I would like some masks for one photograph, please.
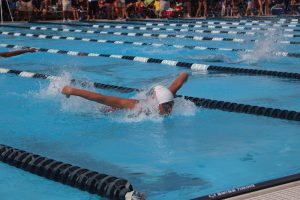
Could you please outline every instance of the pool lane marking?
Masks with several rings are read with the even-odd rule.
[[[80,56],[101,57],[105,57],[119,59],[128,60],[145,63],[149,63],[162,64],[172,66],[182,67],[197,71],[204,71],[202,72],[210,71],[214,71],[223,73],[234,74],[260,75],[267,76],[285,78],[300,79],[300,74],[296,73],[277,71],[254,69],[246,68],[230,67],[211,65],[195,63],[184,62],[171,60],[168,60],[153,58],[134,56],[123,55],[105,54],[87,53],[83,52],[69,51],[55,49],[37,48],[39,52],[45,52],[59,54],[65,54],[75,56]],[[14,45],[5,45],[9,48],[13,48]],[[28,48],[35,48],[37,47],[25,47]],[[21,47],[17,45],[16,45],[16,46]]]
[[[266,30],[268,30],[273,31],[277,29],[273,28],[265,28],[245,27],[240,26],[238,27],[226,26],[222,26],[202,25],[192,25],[196,28],[200,28],[219,29],[233,29],[248,30],[252,30],[255,32],[243,31],[220,31],[220,33],[217,33],[219,32],[215,30],[209,31],[211,30],[199,30],[189,29],[185,28],[185,29],[180,28],[176,29],[172,28],[151,28],[146,26],[142,27],[115,25],[95,25],[81,24],[83,25],[75,24],[62,23],[42,22],[44,23],[38,22],[31,22],[31,24],[48,24],[57,25],[76,26],[74,27],[83,26],[95,28],[108,29],[112,28],[119,29],[126,29],[133,30],[131,29],[138,30],[146,30],[151,31],[149,30],[157,31],[161,30],[166,31],[189,32],[204,33],[221,34],[223,33],[240,35],[239,34],[251,35],[255,35],[257,33],[254,31]],[[287,29],[283,29],[283,31],[288,32],[300,32],[300,29],[293,29],[289,28]],[[297,35],[295,35],[295,37],[300,37]]]
[[[179,49],[186,48],[186,49],[199,50],[209,50],[218,51],[216,50],[223,51],[231,51],[236,52],[240,51],[247,52],[253,52],[253,50],[244,49],[224,48],[220,48],[201,46],[181,45],[175,45],[159,43],[149,43],[139,42],[123,41],[105,40],[91,39],[87,38],[71,37],[60,36],[40,35],[28,33],[10,32],[0,31],[0,34],[5,35],[19,36],[30,37],[34,37],[42,39],[52,39],[59,40],[57,39],[64,40],[73,40],[89,42],[103,43],[120,44],[128,44],[138,46],[153,46],[155,47],[166,46]],[[291,57],[300,58],[300,54],[298,53],[291,53],[283,51],[273,52],[272,53],[277,56],[287,57]]]
[[[167,34],[160,34],[144,33],[140,33],[114,32],[98,31],[84,30],[80,30],[63,28],[59,28],[37,27],[15,26],[5,25],[0,25],[1,26],[6,27],[10,27],[22,29],[39,30],[64,31],[62,32],[80,32],[89,33],[93,34],[96,33],[104,35],[118,35],[134,37],[148,37],[167,38],[171,38],[190,39],[200,41],[219,41],[234,42],[238,43],[249,42],[254,42],[256,43],[260,41],[258,40],[251,39],[233,38],[224,38],[216,37],[194,36],[185,35]],[[7,35],[12,34],[16,36],[26,36],[30,35],[30,34],[18,33],[3,31],[0,32],[1,34],[5,34]],[[291,41],[285,40],[287,41],[278,41],[278,43],[286,44],[299,45],[300,43],[300,42]],[[80,38],[76,37],[70,37],[58,36],[58,37],[66,39],[70,38],[75,40],[74,38],[78,38],[76,40],[81,40]],[[97,39],[87,39],[85,40],[93,41],[97,41]],[[39,35],[39,38],[47,37],[45,35]],[[36,34],[31,34],[32,35],[38,35]],[[57,39],[55,38],[49,38],[52,39]]]
[[[263,116],[296,121],[300,121],[300,112],[289,110],[285,110],[274,108],[269,108],[260,106],[256,106],[247,104],[243,104],[232,102],[221,101],[195,97],[186,96],[180,95],[176,95],[176,97],[182,97],[186,99],[193,102],[196,106],[211,109],[215,109],[223,111],[241,113]],[[52,79],[59,79],[60,77],[28,72],[3,68],[0,68],[0,73],[7,74],[14,74],[21,77],[31,78]],[[102,89],[106,89],[119,88],[118,92],[131,92],[135,91],[138,92],[143,90],[133,88],[117,86],[99,83],[98,84],[104,85],[107,87],[102,87]],[[75,82],[79,80],[73,81]],[[71,79],[74,80],[76,79]]]

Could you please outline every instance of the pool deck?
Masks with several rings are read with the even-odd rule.
[[[265,199],[274,200],[298,200],[300,197],[300,181],[297,181],[293,182],[265,189],[245,194],[241,195],[235,197],[227,198],[227,200],[267,200]]]

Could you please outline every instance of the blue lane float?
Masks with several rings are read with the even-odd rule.
[[[195,97],[178,95],[175,97],[182,97],[192,102],[197,106],[209,109],[215,109],[223,111],[248,114],[254,115],[263,116],[274,118],[295,121],[300,121],[300,112],[288,110],[284,110],[280,109],[257,106],[247,104],[243,104],[232,102],[221,101]],[[45,79],[50,76],[42,74],[37,74],[29,72],[0,68],[0,73],[14,74],[18,76],[29,78],[38,78]],[[101,89],[114,89],[120,92],[143,91],[135,88],[124,87],[98,83],[98,84],[102,85]]]
[[[118,200],[133,200],[144,199],[142,194],[133,190],[133,186],[128,181],[124,179],[93,171],[83,168],[69,164],[51,159],[35,154],[31,153],[8,146],[0,144],[0,161],[32,173],[46,178],[55,181],[74,187],[87,192],[111,199]]]

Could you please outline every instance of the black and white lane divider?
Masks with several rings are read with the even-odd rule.
[[[245,31],[232,31],[220,30],[222,31],[216,30],[202,30],[204,29],[199,30],[182,28],[158,28],[142,27],[124,26],[104,25],[93,25],[93,28],[112,29],[111,28],[119,29],[138,30],[157,31],[165,31],[184,32],[202,33],[217,34],[221,34],[240,35],[253,35],[257,34],[257,32]],[[283,34],[283,37],[300,37],[300,35],[290,34]],[[277,29],[273,28],[270,28],[267,30],[271,30],[275,31]],[[288,31],[292,30],[294,29],[288,29]],[[224,29],[228,27],[223,26],[225,27]],[[252,30],[255,30],[253,27]]]
[[[290,21],[292,20],[284,21],[281,20],[277,21],[261,21],[253,20],[255,21],[247,20],[249,21],[245,20],[229,21],[231,22],[225,21],[217,21],[213,20],[205,21],[171,21],[173,22],[165,21],[158,21],[160,22],[154,21],[149,21],[145,20],[147,21],[129,21],[123,22],[125,21],[114,22],[114,24],[124,24],[148,26],[163,26],[184,27],[193,27],[193,25],[200,25],[198,24],[205,25],[222,25],[243,26],[271,26],[275,24],[277,24],[274,26],[285,25],[291,25],[291,27],[296,27],[292,25],[294,25],[298,26],[299,21]],[[96,21],[98,22],[93,22],[93,24],[112,24],[108,21]],[[133,22],[138,22],[136,23]]]
[[[255,21],[249,22],[233,22],[215,21],[208,21],[204,22],[198,21],[194,23],[155,23],[148,22],[144,24],[147,26],[178,26],[189,27],[189,25],[212,25],[222,25],[243,26],[271,26],[295,27],[300,27],[299,22],[294,21],[288,22],[283,22],[279,21],[275,22],[268,21],[270,22],[259,22]]]
[[[81,32],[93,34],[112,35],[126,36],[133,37],[145,37],[166,38],[175,38],[186,39],[190,39],[198,41],[222,41],[239,43],[248,42],[259,42],[259,40],[252,39],[232,38],[228,38],[197,36],[182,35],[170,34],[160,34],[142,33],[138,33],[116,32],[97,31],[87,30],[80,30],[63,28],[59,28],[37,27],[25,27],[21,26],[23,27],[17,27],[22,29],[41,30],[50,30],[54,31],[73,32]],[[36,34],[26,33],[28,34],[22,33],[17,33],[4,31],[0,31],[0,34],[7,35],[21,36],[25,36],[29,37],[31,34],[33,38],[34,36],[35,38]],[[284,40],[280,41],[277,41],[277,43],[287,44],[298,45],[300,44],[300,42]],[[64,38],[69,38],[73,40],[81,40],[79,39],[75,39],[78,37],[66,37],[58,36]],[[39,35],[39,38],[46,37],[53,37],[51,36],[43,35]],[[97,39],[95,39],[90,39],[90,41],[93,41]],[[57,36],[52,36],[55,37],[51,39],[53,39]]]
[[[275,22],[275,23],[270,21],[270,22],[263,23],[253,22],[223,22],[210,21],[206,22],[195,22],[194,24],[184,23],[150,23],[148,22],[144,24],[147,26],[166,26],[185,27],[194,27],[198,25],[222,25],[241,26],[261,26],[280,27],[300,27],[300,24],[299,26],[298,22],[288,22],[290,23],[282,22]]]
[[[268,24],[277,23],[286,24],[290,23],[293,24],[297,24],[300,20],[300,19],[296,18],[290,19],[286,19],[282,18],[278,20],[276,19],[239,19],[220,18],[218,19],[206,19],[186,20],[163,20],[159,21],[155,20],[140,20],[130,19],[125,22],[120,21],[115,23],[126,23],[131,22],[133,25],[135,21],[138,25],[140,24],[153,23],[157,25],[162,26],[173,24],[222,24],[243,23],[254,23],[259,24],[264,23]],[[95,23],[110,23],[107,21],[98,21],[96,22],[92,22]]]
[[[249,27],[237,26],[239,27],[233,26],[224,26],[202,25],[189,25],[188,27],[175,29],[177,28],[156,28],[136,26],[132,26],[110,25],[101,25],[75,24],[57,23],[47,22],[43,23],[39,22],[33,22],[31,23],[38,24],[44,24],[61,25],[74,26],[76,27],[81,26],[97,28],[106,29],[112,28],[119,29],[138,30],[151,31],[149,30],[156,31],[173,31],[186,32],[207,33],[217,34],[224,33],[226,32],[215,30],[209,31],[211,30],[206,30],[188,29],[191,28],[197,28],[218,29],[228,29],[247,30],[245,31],[227,31],[229,35],[230,34],[237,34],[254,35],[258,31],[264,30],[273,31],[278,30],[275,28],[265,28]],[[287,29],[281,29],[281,31],[288,32],[300,32],[300,29],[295,29],[289,28]],[[286,34],[285,38],[286,37],[293,37],[295,36],[289,36],[292,34]],[[295,37],[298,37],[296,34]]]
[[[94,194],[111,199],[118,200],[140,200],[144,199],[142,194],[133,190],[133,187],[130,182],[124,179],[101,173],[76,166],[38,155],[14,148],[6,145],[0,144],[0,161],[45,178],[68,185],[75,188]]]
[[[71,81],[72,83],[81,85],[83,87],[88,86],[92,86],[96,88],[112,90],[125,93],[134,92],[140,91],[137,89],[131,88],[118,86],[107,84],[95,82],[88,81],[75,79],[72,79]],[[13,74],[21,77],[28,78],[46,79],[49,80],[60,80],[62,77],[50,75],[43,74],[39,73],[35,73],[17,70],[15,70],[4,68],[0,68],[0,74]]]
[[[37,48],[40,52],[44,52],[58,54],[63,54],[75,56],[80,56],[101,57],[105,57],[117,59],[130,60],[138,62],[147,63],[151,63],[167,65],[172,66],[182,67],[197,71],[212,71],[231,74],[241,74],[254,75],[267,76],[283,78],[300,79],[300,74],[296,73],[276,71],[265,70],[255,69],[243,68],[233,67],[229,67],[210,65],[195,63],[184,62],[171,60],[153,58],[134,56],[121,55],[105,54],[87,53],[83,52],[69,51],[55,49]],[[33,46],[29,48],[34,48]],[[9,49],[9,45],[8,46]]]
[[[90,22],[92,21],[82,21],[86,23],[101,24],[107,24],[111,23],[116,24],[126,24],[139,25],[143,25],[146,23],[150,23],[159,24],[159,26],[163,26],[171,24],[207,24],[212,22],[221,23],[225,24],[226,22],[237,23],[235,22],[246,23],[281,23],[285,24],[290,23],[294,24],[300,21],[300,20],[296,19],[282,19],[282,18],[278,20],[270,19],[259,20],[253,19],[246,20],[244,19],[235,19],[221,18],[219,19],[216,18],[212,19],[206,19],[186,20],[188,19],[182,20],[159,20],[161,21],[155,20],[137,20],[131,19],[124,21],[117,21],[119,20],[113,21],[105,21],[107,20],[96,21]]]
[[[275,118],[290,120],[296,121],[300,121],[300,112],[295,111],[278,109],[274,108],[269,108],[260,106],[256,106],[231,102],[221,101],[202,98],[186,96],[178,95],[175,97],[182,97],[188,100],[193,102],[196,106],[211,109],[215,109],[223,111],[233,112],[264,116]],[[43,74],[37,74],[35,73],[16,70],[0,68],[0,73],[7,74],[14,74],[21,77],[32,78],[37,78],[48,79],[44,77],[51,77]],[[118,86],[110,85],[100,83],[98,84],[106,85],[106,87],[102,87],[102,89],[106,89],[119,88],[119,89],[115,91],[123,92],[130,92],[134,91],[138,92],[143,90],[138,89]]]
[[[180,49],[184,48],[187,49],[199,50],[206,51],[204,50],[217,51],[225,51],[240,52],[238,51],[245,52],[253,52],[253,50],[245,49],[225,48],[221,48],[202,46],[182,45],[177,45],[158,43],[133,42],[129,41],[108,40],[101,40],[86,38],[71,37],[57,36],[50,36],[44,37],[44,35],[28,34],[21,33],[15,32],[5,32],[5,34],[16,36],[32,37],[36,37],[42,39],[53,39],[72,40],[76,40],[88,42],[105,43],[115,44],[117,45],[128,44],[138,46],[149,46],[158,47],[165,46]],[[275,52],[272,52],[273,55],[284,57],[289,57],[300,58],[300,54],[298,53],[291,53],[283,51],[279,51]],[[0,46],[5,47],[8,45],[6,44],[0,44]],[[4,34],[1,31],[0,32],[0,34]],[[15,48],[19,48],[18,46]]]

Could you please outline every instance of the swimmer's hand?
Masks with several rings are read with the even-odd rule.
[[[62,89],[61,93],[65,95],[66,95],[67,98],[69,98],[72,93],[72,87],[68,86],[66,86]]]

